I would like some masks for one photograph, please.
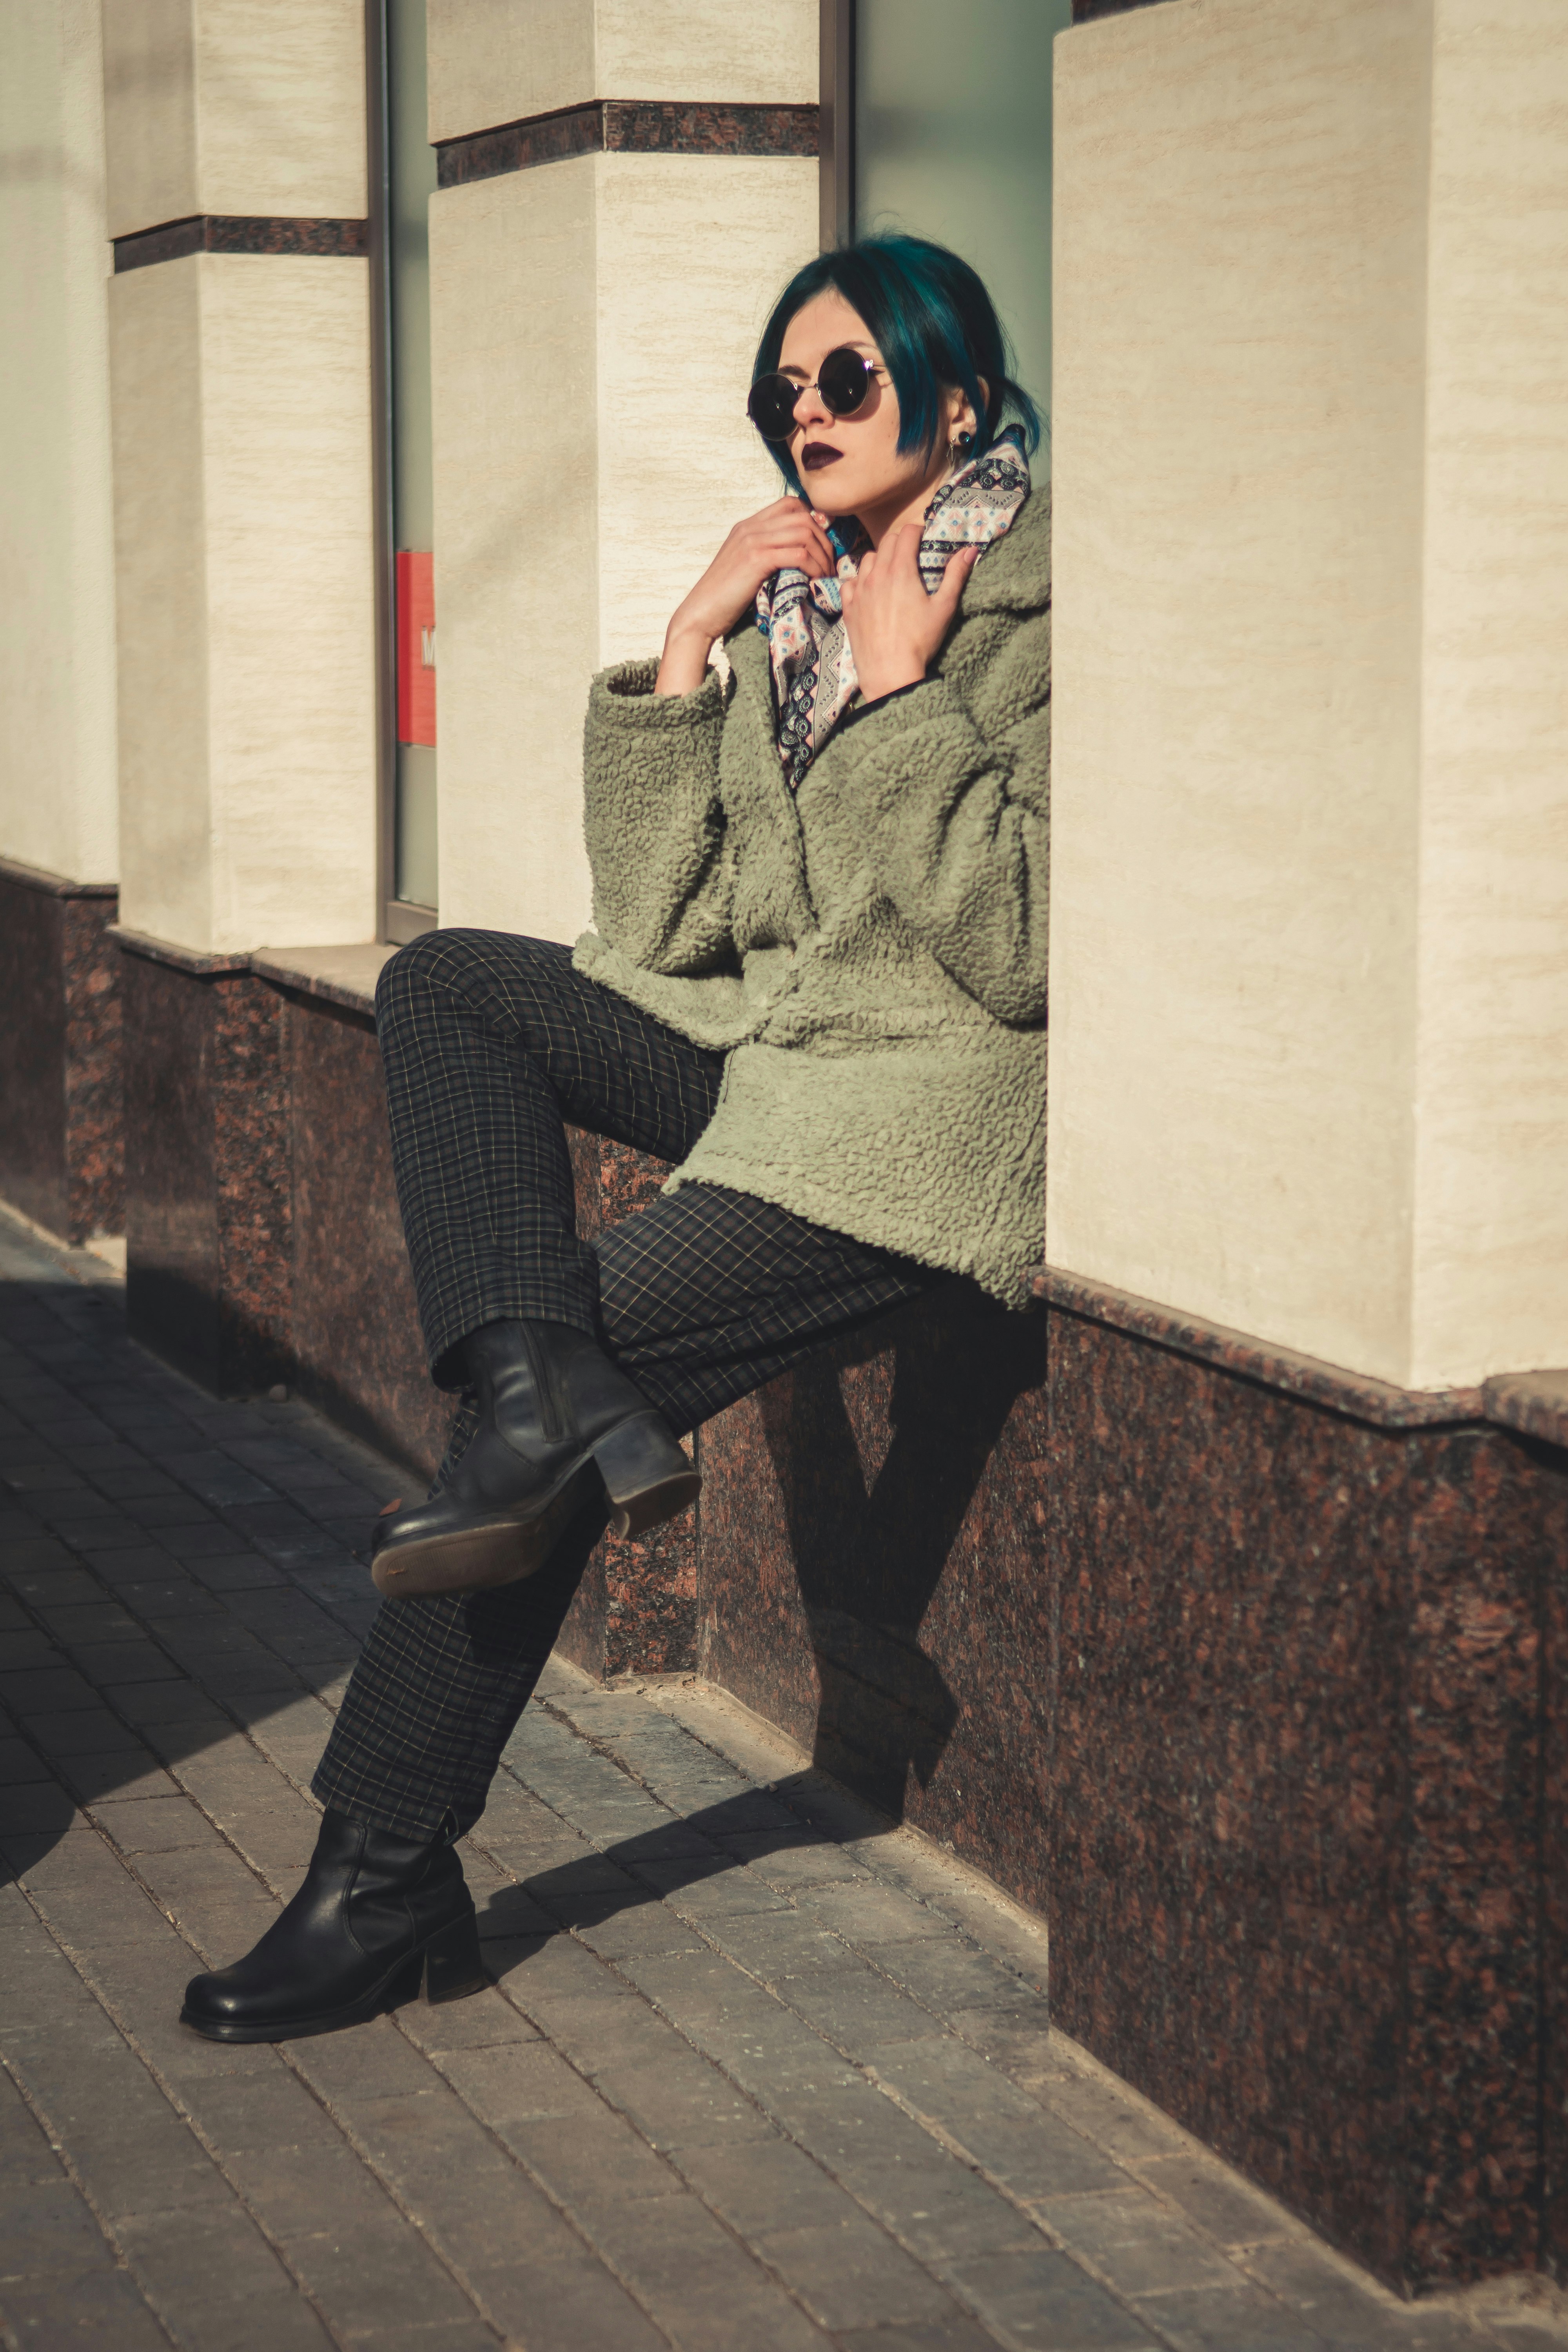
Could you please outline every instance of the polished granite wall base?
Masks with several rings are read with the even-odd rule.
[[[430,1478],[444,1449],[455,1402],[429,1382],[393,1181],[384,1089],[370,992],[382,951],[363,950],[359,984],[292,965],[287,955],[206,959],[121,934],[126,1002],[131,1173],[127,1300],[133,1335],[220,1393],[244,1394],[283,1381],[408,1467],[412,1492]],[[566,1652],[594,1674],[682,1668],[695,1660],[696,1519],[690,1514],[643,1538],[598,1546],[562,1639]],[[590,1235],[644,1204],[663,1180],[663,1167],[627,1149],[574,1132],[581,1230]],[[334,951],[340,967],[356,951]]]
[[[558,1641],[562,1651],[587,1671],[602,1675],[635,1671],[672,1672],[695,1665],[700,1502],[696,1509],[643,1537],[624,1540],[609,1536],[597,1547]],[[651,1202],[668,1172],[666,1164],[606,1139],[570,1130],[579,1232],[589,1239]],[[700,1453],[700,1441],[689,1441],[689,1450]]]
[[[115,887],[82,885],[0,861],[0,1195],[54,1234],[76,1243],[123,1229],[123,1173],[119,957],[106,935],[116,916]]]
[[[700,1668],[806,1743],[823,1765],[982,1867],[1049,1920],[1053,2013],[1067,2031],[1383,2276],[1415,2291],[1568,2258],[1568,2015],[1567,1454],[1482,1422],[1389,1430],[1080,1314],[999,1317],[957,1286],[817,1357],[706,1430],[699,1598]]]
[[[381,1061],[372,1023],[363,1013],[289,991],[284,1016],[293,1187],[291,1264],[293,1376],[301,1393],[342,1423],[429,1477],[440,1457],[452,1415],[452,1399],[435,1389],[428,1377],[395,1192]]]
[[[217,959],[152,959],[121,935],[125,1076],[127,1308],[131,1334],[220,1394],[249,1393],[289,1377],[290,1365],[290,1171],[281,1000],[274,989]]]

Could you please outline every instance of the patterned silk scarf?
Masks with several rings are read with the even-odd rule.
[[[858,691],[858,676],[842,612],[841,582],[854,575],[870,542],[856,519],[847,516],[830,528],[829,540],[837,560],[834,578],[815,581],[802,571],[784,567],[762,585],[756,598],[758,626],[769,643],[778,750],[791,790],[797,790],[813,760]],[[1019,428],[1010,425],[983,456],[954,473],[937,491],[926,511],[918,561],[928,594],[939,588],[948,561],[963,545],[986,545],[1006,532],[1030,490],[1029,473]]]

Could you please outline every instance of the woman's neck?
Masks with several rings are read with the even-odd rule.
[[[927,476],[911,490],[906,482],[888,499],[858,509],[858,519],[875,550],[879,550],[887,538],[902,524],[911,524],[919,534],[923,527],[925,510],[952,469],[946,454],[935,460]]]

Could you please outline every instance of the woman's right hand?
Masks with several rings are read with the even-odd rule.
[[[710,564],[671,618],[654,691],[660,695],[690,693],[702,684],[713,642],[726,634],[754,598],[762,583],[783,566],[802,570],[812,577],[832,577],[837,562],[826,536],[826,520],[793,495],[785,495],[733,527]]]

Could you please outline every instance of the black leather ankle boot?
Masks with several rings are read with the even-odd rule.
[[[457,1853],[447,1840],[418,1843],[330,1811],[325,1813],[306,1881],[250,1953],[231,1967],[195,1977],[187,1987],[180,2021],[208,2039],[229,2042],[273,2042],[318,2034],[361,2022],[420,1993],[432,2003],[459,1998],[489,1983],[481,1961],[474,1908]]]
[[[392,1599],[465,1592],[510,1582],[535,1572],[587,1496],[590,1480],[602,1479],[616,1534],[637,1535],[683,1509],[697,1496],[700,1479],[658,1411],[591,1337],[565,1324],[521,1320],[492,1323],[467,1340],[466,1369],[480,1407],[480,1423],[447,1483],[425,1502],[383,1515],[372,1538],[373,1579]]]

